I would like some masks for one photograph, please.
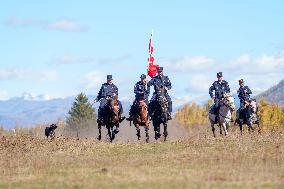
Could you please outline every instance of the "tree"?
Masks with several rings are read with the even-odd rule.
[[[87,97],[84,93],[80,93],[75,99],[75,100],[71,108],[68,113],[69,115],[67,118],[66,122],[68,127],[69,128],[76,131],[77,137],[79,137],[79,130],[88,127],[90,124],[94,125],[96,120],[96,116],[95,111],[92,107],[91,103],[88,102],[88,98]]]

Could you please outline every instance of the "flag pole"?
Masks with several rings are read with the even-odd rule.
[[[150,35],[151,44],[149,44],[150,46],[148,47],[149,55],[148,61],[147,64],[146,68],[147,66],[147,70],[146,73],[147,71],[146,76],[147,78],[148,76],[149,64],[151,60],[150,61],[151,55],[151,49],[153,45],[152,46],[153,42],[154,31],[152,28],[151,37]]]

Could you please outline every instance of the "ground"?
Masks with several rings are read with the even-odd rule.
[[[261,134],[255,133],[250,135],[246,133],[241,137],[237,131],[232,132],[230,136],[213,138],[209,128],[203,127],[205,129],[192,131],[188,137],[181,139],[172,137],[168,142],[159,141],[155,143],[152,138],[151,143],[118,140],[114,143],[99,142],[92,138],[79,140],[70,138],[58,137],[53,141],[49,141],[43,138],[38,138],[27,136],[4,136],[0,138],[0,188],[19,188],[23,189],[42,188],[107,188],[207,188],[284,188],[284,135],[280,133],[268,134]]]

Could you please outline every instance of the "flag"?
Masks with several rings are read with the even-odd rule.
[[[151,38],[150,36],[148,51],[149,51],[148,66],[148,74],[151,78],[155,76],[156,76],[158,67],[160,66],[156,64],[154,64],[154,60],[155,60],[153,56],[154,49],[152,41],[153,34],[153,30],[151,36]]]

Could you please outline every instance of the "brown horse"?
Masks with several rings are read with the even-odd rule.
[[[143,126],[145,129],[146,137],[146,141],[148,144],[149,140],[149,123],[148,108],[146,102],[145,103],[144,98],[140,99],[139,100],[139,101],[135,103],[138,103],[137,110],[133,117],[133,123],[135,126],[136,127],[138,140],[140,140],[141,135],[140,134],[140,126]]]
[[[111,142],[114,140],[115,136],[118,132],[119,124],[119,103],[117,97],[112,97],[114,98],[108,97],[107,98],[107,104],[104,110],[104,123],[102,123],[98,124],[99,134],[98,139],[101,140],[101,126],[105,125],[108,131],[108,134]],[[116,127],[116,129],[115,130],[112,128]]]

